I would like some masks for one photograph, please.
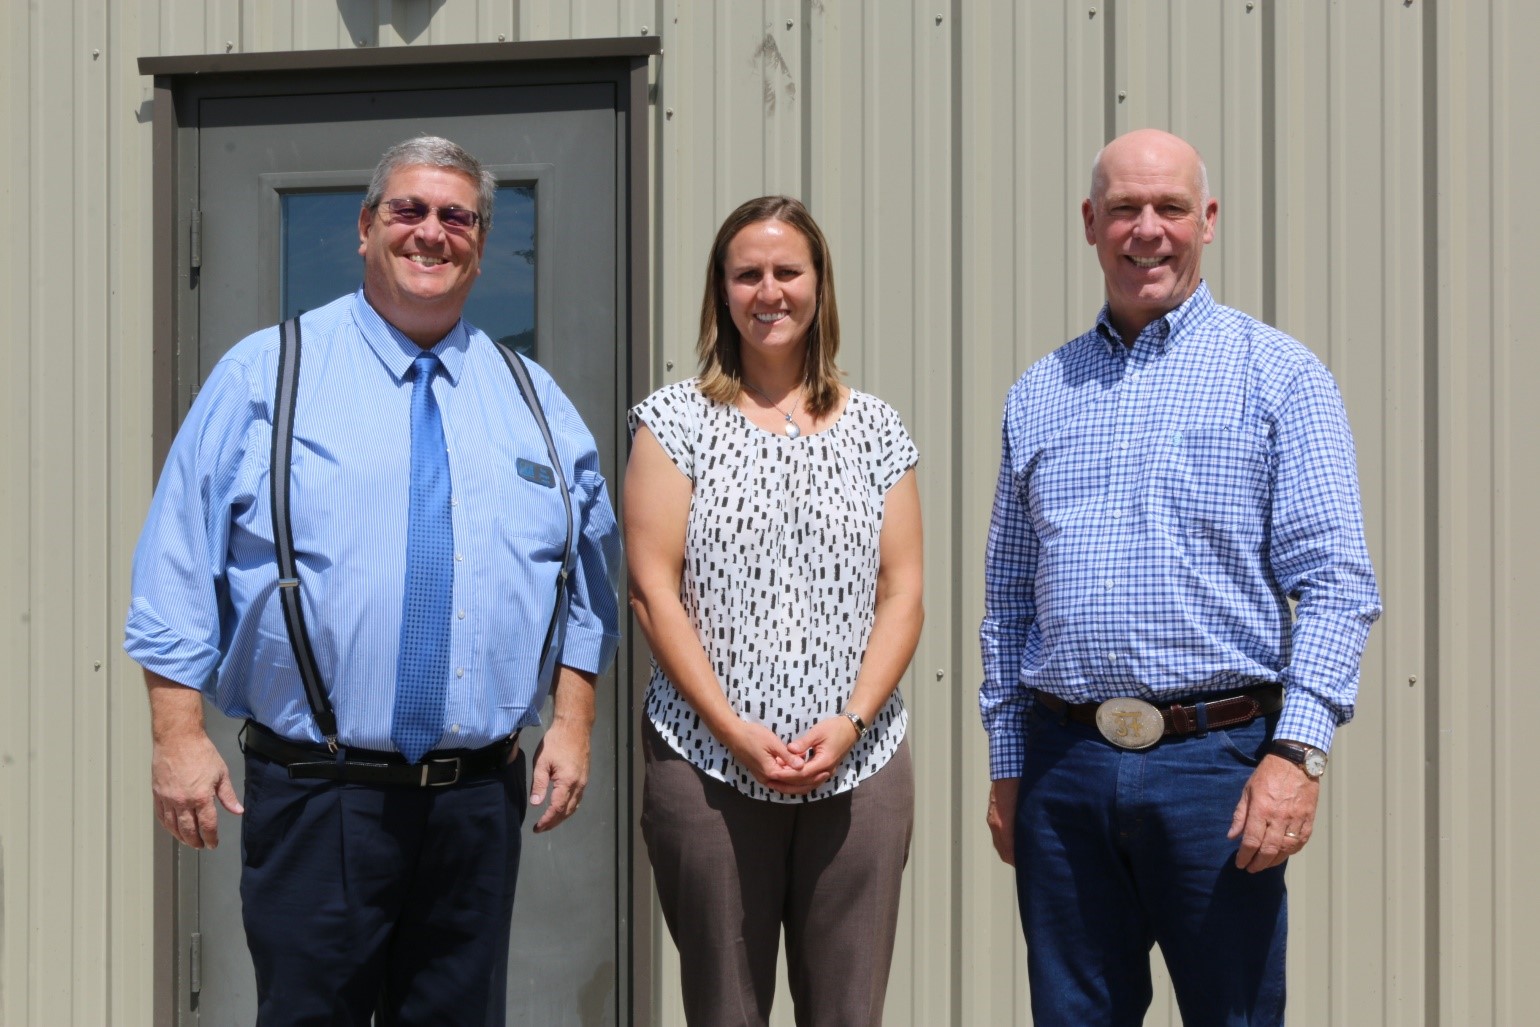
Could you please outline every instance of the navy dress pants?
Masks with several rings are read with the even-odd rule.
[[[413,788],[289,779],[286,768],[248,752],[242,828],[243,867],[240,887],[247,938],[256,973],[259,1027],[314,1025],[391,1025],[503,1025],[506,1018],[506,966],[526,799],[524,757],[521,753],[502,772],[439,788]]]
[[[1094,727],[1070,722],[1035,702],[1028,715],[1027,748],[1014,827],[1018,897],[1027,945],[1033,1022],[1040,1027],[1139,1027],[1151,1000],[1150,952],[1160,945],[1186,1027],[1282,1024],[1285,996],[1286,902],[1283,865],[1253,875],[1234,867],[1238,843],[1227,838],[1235,806],[1270,737],[1270,720],[1164,741],[1142,752],[1123,750],[1106,741]]]

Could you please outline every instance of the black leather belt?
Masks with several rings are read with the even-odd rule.
[[[1269,715],[1281,709],[1283,702],[1281,685],[1265,685],[1235,693],[1193,697],[1160,704],[1129,698],[1112,699],[1105,702],[1070,703],[1056,696],[1040,691],[1034,693],[1036,699],[1048,710],[1075,722],[1097,727],[1108,740],[1124,748],[1141,749],[1154,744],[1164,737],[1187,735],[1246,724],[1260,716]]]
[[[465,780],[498,772],[509,763],[517,752],[518,734],[480,749],[443,749],[427,753],[420,764],[408,764],[399,753],[342,747],[340,757],[325,746],[294,742],[283,738],[261,724],[248,720],[241,733],[242,751],[257,754],[287,768],[290,778],[320,779],[353,783],[418,787],[443,787]]]

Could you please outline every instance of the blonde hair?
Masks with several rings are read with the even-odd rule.
[[[825,237],[805,206],[797,199],[784,196],[766,196],[747,201],[730,214],[718,230],[708,262],[697,346],[699,391],[711,401],[728,405],[737,402],[743,388],[740,337],[727,303],[725,261],[730,243],[745,228],[764,221],[780,221],[799,231],[806,239],[817,281],[816,313],[807,333],[803,381],[806,391],[803,407],[816,418],[833,411],[840,401],[842,373],[835,362],[839,344],[839,326],[832,266]]]

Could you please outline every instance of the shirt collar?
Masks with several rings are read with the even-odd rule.
[[[383,318],[367,300],[361,286],[354,295],[353,319],[364,339],[398,382],[404,380],[423,349]],[[438,357],[451,384],[457,384],[464,367],[469,340],[469,330],[462,317],[430,351]]]
[[[1146,333],[1154,329],[1153,343],[1157,352],[1164,352],[1186,335],[1192,327],[1204,321],[1216,306],[1205,280],[1200,280],[1199,286],[1183,304],[1159,318],[1146,327]],[[1105,302],[1097,317],[1096,328],[1113,352],[1123,352],[1124,346],[1110,319],[1110,308]]]

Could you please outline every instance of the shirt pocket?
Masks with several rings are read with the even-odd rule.
[[[1165,459],[1157,462],[1156,488],[1171,514],[1171,523],[1189,550],[1210,551],[1219,556],[1258,549],[1264,540],[1270,508],[1271,470],[1267,449],[1261,436],[1244,428],[1171,430],[1160,443],[1166,451]]]
[[[543,543],[543,548],[555,547],[559,553],[568,537],[567,505],[563,502],[561,471],[551,466],[549,454],[541,451],[518,455],[509,453],[497,469],[498,521],[502,535]]]

